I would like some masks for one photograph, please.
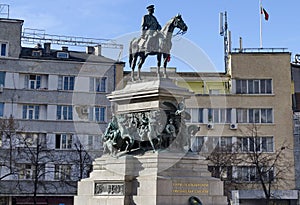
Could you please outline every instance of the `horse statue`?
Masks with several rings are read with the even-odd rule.
[[[159,78],[160,76],[161,57],[163,56],[163,72],[164,78],[167,78],[166,68],[167,64],[170,59],[170,52],[172,45],[171,39],[172,39],[175,28],[181,29],[175,35],[181,34],[183,35],[187,30],[188,28],[181,16],[178,14],[166,23],[162,30],[156,33],[154,37],[149,39],[153,42],[147,42],[148,47],[147,48],[143,46],[144,44],[140,43],[145,39],[142,37],[138,38],[134,38],[130,43],[129,50],[129,63],[132,70],[131,77],[132,81],[134,81],[134,70],[139,57],[137,77],[139,81],[141,79],[140,75],[140,71],[144,62],[148,55],[157,55],[157,74]]]

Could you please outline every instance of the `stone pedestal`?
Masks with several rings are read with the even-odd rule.
[[[81,180],[78,185],[78,196],[75,197],[75,205],[83,204],[88,205],[94,205],[98,204],[105,205],[188,205],[188,201],[191,196],[195,196],[199,198],[204,205],[223,205],[227,204],[227,199],[223,194],[223,182],[218,179],[211,177],[211,173],[207,171],[207,161],[200,156],[195,154],[187,154],[171,152],[159,152],[157,153],[147,153],[141,156],[126,155],[117,159],[107,156],[96,159],[94,163],[94,170],[91,174],[90,178]]]
[[[176,149],[169,149],[173,146],[165,147],[152,147],[160,151],[153,152],[154,149],[140,154],[141,152],[132,153],[122,155],[117,158],[106,155],[96,159],[93,165],[93,171],[89,178],[81,180],[78,184],[78,194],[75,198],[75,205],[177,205],[189,205],[188,201],[191,196],[195,196],[199,198],[204,205],[223,205],[227,204],[227,198],[223,196],[223,182],[216,178],[212,178],[207,165],[207,161],[199,155],[188,152],[189,129],[185,124],[184,118],[185,114],[184,107],[180,106],[184,99],[191,97],[192,93],[185,89],[177,86],[170,80],[166,79],[158,79],[153,81],[142,81],[126,85],[124,89],[112,92],[108,97],[114,104],[116,109],[115,114],[121,116],[126,120],[119,123],[120,132],[122,137],[127,136],[135,136],[135,140],[140,137],[139,132],[142,128],[141,123],[137,123],[135,128],[130,127],[131,131],[126,131],[127,121],[130,117],[142,121],[142,116],[147,114],[149,123],[144,122],[143,126],[148,126],[148,133],[156,134],[150,136],[156,138],[158,142],[168,137],[175,138],[173,145]],[[166,128],[171,118],[174,122],[173,126],[174,132],[169,134]],[[158,113],[154,119],[149,117]]]

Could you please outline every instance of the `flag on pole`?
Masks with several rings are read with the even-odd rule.
[[[269,17],[269,15],[267,11],[262,7],[261,8],[261,14],[264,14],[265,20],[268,21]]]

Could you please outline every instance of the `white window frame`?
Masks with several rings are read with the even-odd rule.
[[[8,53],[9,49],[8,50],[9,44],[9,43],[5,41],[0,41],[0,57],[8,57]],[[5,46],[5,48],[2,47]]]
[[[103,122],[107,122],[107,107],[105,106],[98,106],[94,107],[91,107],[90,109],[89,116],[89,120],[91,121],[95,121],[100,123]],[[98,113],[98,117],[97,115]]]
[[[58,76],[58,90],[70,91],[74,90],[75,86],[75,80],[76,80],[75,76]]]
[[[97,135],[88,135],[87,148],[89,150],[93,150],[100,149],[97,147],[101,146],[101,136]]]
[[[232,109],[230,108],[209,108],[208,111],[208,122],[217,123],[222,124],[231,123],[231,115]]]
[[[205,137],[203,136],[194,136],[196,137],[192,138],[192,143],[193,141],[192,146],[192,151],[197,152],[201,152],[202,149],[204,145],[205,141]]]
[[[273,80],[271,79],[236,79],[236,93],[239,94],[251,94],[249,95],[255,94],[253,95],[262,94],[273,94]]]
[[[29,180],[34,178],[35,166],[31,164],[19,164],[18,166],[20,170],[19,170],[18,174],[18,178],[24,180]]]
[[[20,142],[16,145],[19,147],[29,146],[27,147],[33,147],[42,146],[42,147],[46,145],[46,134],[42,133],[22,133],[21,132],[20,137],[22,137],[21,142]]]
[[[40,106],[38,105],[23,105],[22,108],[22,119],[38,120],[40,116]]]
[[[271,108],[237,108],[236,111],[236,115],[237,123],[246,123],[265,124],[270,124],[274,123],[273,114],[273,109]]]
[[[30,89],[40,89],[41,87],[42,78],[41,75],[31,74],[27,75],[25,75],[25,79],[24,84],[25,84],[25,88]]]
[[[257,171],[255,166],[238,166],[233,168],[234,169],[233,174],[233,179],[234,177],[237,181],[244,182],[250,182],[255,183],[259,181]],[[273,174],[272,179],[274,180],[274,168],[263,168],[261,169],[266,169],[262,171],[265,172],[266,172],[268,179],[264,179],[268,181],[270,177],[270,172],[272,172]],[[268,170],[270,171],[267,171]]]
[[[73,120],[73,106],[71,105],[57,105],[56,119],[59,120]]]
[[[237,137],[239,144],[240,148],[240,152],[243,153],[259,152],[272,153],[274,152],[274,137],[268,136],[264,137],[260,137],[260,136],[258,137]],[[255,141],[257,142],[254,142]]]
[[[90,77],[90,91],[97,92],[101,92],[106,93],[107,91],[107,79],[109,78],[105,77]]]
[[[68,149],[72,149],[73,147],[73,135],[71,134],[56,134],[55,137],[55,149],[64,149],[64,150]]]
[[[67,164],[56,164],[54,168],[54,180],[71,180],[72,166],[73,165]]]

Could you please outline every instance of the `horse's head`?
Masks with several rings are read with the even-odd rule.
[[[173,25],[177,28],[178,28],[184,32],[184,33],[186,32],[188,28],[184,21],[183,20],[180,14],[177,14],[173,19]]]

